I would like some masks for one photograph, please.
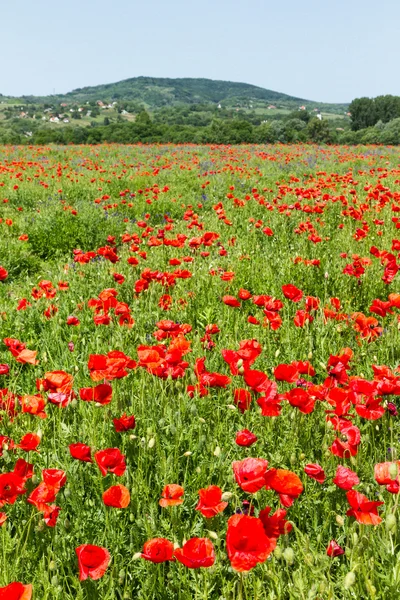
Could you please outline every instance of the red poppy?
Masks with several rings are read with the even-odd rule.
[[[0,364],[0,375],[7,375],[9,372],[9,365],[7,364]]]
[[[337,468],[335,476],[333,482],[336,486],[347,491],[353,488],[354,486],[359,484],[359,479],[356,473],[350,469],[341,465],[340,464]]]
[[[236,433],[235,443],[240,446],[248,447],[252,445],[258,440],[257,436],[247,429],[245,429]]]
[[[97,580],[104,576],[111,559],[110,554],[107,549],[93,545],[82,545],[75,549],[78,558],[79,576],[80,581],[86,580],[89,576],[92,580]]]
[[[165,486],[162,493],[162,497],[159,501],[159,505],[163,507],[179,505],[183,503],[182,497],[184,494],[184,488],[177,484],[170,484]]]
[[[293,388],[288,392],[283,395],[288,400],[291,405],[296,407],[304,414],[309,414],[314,411],[315,402],[315,398],[309,393],[305,390],[301,388]]]
[[[333,558],[344,554],[346,552],[345,551],[335,540],[331,540],[327,548],[326,553],[329,556]]]
[[[249,493],[255,493],[260,490],[265,486],[265,478],[268,466],[268,461],[260,458],[254,458],[250,457],[239,461],[234,461],[232,465],[236,481],[242,490]]]
[[[182,548],[177,548],[174,553],[177,560],[189,568],[194,568],[209,567],[213,565],[215,561],[215,551],[212,542],[207,538],[195,538],[190,539],[184,544]]]
[[[282,291],[285,297],[293,301],[294,302],[299,302],[302,298],[303,296],[303,292],[293,284],[282,285]]]
[[[236,307],[240,307],[241,305],[240,301],[235,298],[234,296],[226,295],[222,298],[223,303],[227,305],[227,306]]]
[[[127,508],[130,502],[130,494],[128,489],[124,486],[120,484],[111,487],[103,493],[102,497],[105,505],[116,508]]]
[[[174,547],[173,543],[168,540],[164,538],[153,538],[153,539],[146,541],[143,546],[143,551],[141,557],[145,559],[154,563],[160,563],[168,561],[175,561],[174,554]]]
[[[268,470],[265,477],[266,489],[272,489],[278,493],[282,504],[286,507],[290,507],[295,499],[303,492],[303,484],[297,475],[289,470],[281,469],[273,469]]]
[[[30,584],[25,585],[18,582],[14,582],[4,587],[0,587],[0,600],[31,600],[32,596],[32,585]]]
[[[388,492],[397,494],[400,490],[400,478],[398,473],[400,465],[400,461],[395,462],[391,462],[377,463],[374,468],[374,475],[376,482],[380,485],[385,485]]]
[[[0,508],[6,504],[14,504],[18,497],[18,496],[26,493],[25,484],[25,480],[18,474],[14,472],[6,473],[0,474]]]
[[[345,422],[340,426],[341,438],[336,438],[330,447],[330,451],[335,455],[341,458],[357,455],[359,445],[361,441],[361,436],[358,427],[347,422]]]
[[[6,280],[8,276],[8,272],[4,267],[0,266],[0,281],[4,281]]]
[[[307,464],[304,468],[305,473],[311,478],[316,480],[317,482],[321,484],[325,482],[326,477],[325,473],[323,469],[320,465],[316,464]]]
[[[223,511],[228,505],[228,503],[221,500],[222,495],[222,491],[217,485],[212,485],[207,488],[203,488],[199,490],[199,500],[196,509],[200,511],[204,517],[211,518]]]
[[[78,326],[80,323],[79,319],[77,317],[73,316],[69,316],[67,319],[67,325],[72,326]]]
[[[18,447],[27,452],[31,451],[35,451],[39,445],[41,441],[41,437],[36,434],[31,433],[27,433],[22,438]]]
[[[233,569],[240,572],[247,571],[253,568],[259,563],[264,562],[276,546],[276,539],[267,537],[262,521],[255,517],[237,514],[232,516],[228,521],[228,526],[226,540],[226,545],[229,559]]]
[[[245,383],[254,391],[260,393],[273,394],[271,393],[277,392],[277,384],[269,379],[267,375],[260,371],[249,369],[245,371],[244,376]]]
[[[99,381],[103,379],[111,380],[124,377],[128,375],[128,370],[135,368],[137,364],[130,357],[119,351],[112,351],[105,355],[89,355],[88,367],[90,371],[90,376],[93,381]]]
[[[124,432],[135,428],[136,422],[135,424],[135,419],[134,415],[128,416],[127,416],[125,412],[120,418],[114,418],[113,421],[114,427],[117,432]]]
[[[346,513],[347,516],[352,516],[359,522],[366,525],[377,525],[383,520],[378,514],[377,508],[385,503],[381,502],[371,501],[364,495],[354,490],[350,490],[346,494],[347,499],[351,507]]]
[[[79,443],[69,444],[69,450],[72,458],[85,462],[93,462],[91,456],[91,448],[87,445],[83,443]]]
[[[271,508],[267,506],[267,507],[259,512],[259,517],[262,522],[266,535],[270,538],[274,538],[278,539],[280,535],[285,535],[291,532],[293,528],[293,526],[290,522],[285,519],[287,512],[285,509],[280,509],[276,510],[274,514],[270,516],[269,515]]]
[[[106,405],[110,403],[112,399],[112,388],[110,384],[105,382],[96,386],[92,388],[81,388],[79,392],[81,399],[85,401],[91,401],[96,402],[102,405]]]
[[[241,413],[243,413],[248,410],[251,404],[252,397],[249,391],[242,388],[238,388],[234,390],[234,403],[238,408]]]
[[[274,368],[274,376],[277,381],[285,381],[289,383],[293,383],[296,382],[299,376],[299,373],[295,364],[281,364]]]
[[[241,288],[240,290],[239,288],[238,296],[240,300],[244,300],[244,301],[249,299],[253,296],[252,295],[248,290]]]
[[[112,473],[118,476],[122,476],[126,470],[125,456],[122,454],[118,448],[110,448],[102,450],[95,452],[95,460],[99,468],[102,475],[105,476],[109,473]]]

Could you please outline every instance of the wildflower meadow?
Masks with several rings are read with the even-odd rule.
[[[228,146],[164,145],[108,146],[3,146],[0,152],[0,600],[271,600],[396,599],[400,585],[399,493],[400,299],[400,149],[380,146],[252,145]]]

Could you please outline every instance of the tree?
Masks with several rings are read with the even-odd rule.
[[[310,140],[316,143],[331,143],[333,139],[333,136],[328,123],[326,120],[321,120],[314,118],[310,120],[307,126],[307,132],[309,136]]]

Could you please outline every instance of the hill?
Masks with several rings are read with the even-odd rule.
[[[208,104],[219,104],[227,108],[243,108],[248,109],[267,108],[268,104],[283,109],[292,109],[304,105],[311,109],[317,107],[326,112],[341,114],[347,110],[348,104],[328,104],[311,101],[245,83],[222,81],[200,78],[186,78],[176,79],[148,77],[141,76],[114,83],[79,88],[65,94],[44,97],[24,96],[18,99],[2,97],[6,101],[29,103],[64,102],[70,103],[74,102],[79,103],[92,102],[133,101],[138,103],[148,110],[156,110],[160,108],[177,105]]]

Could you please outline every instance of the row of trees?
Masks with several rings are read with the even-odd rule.
[[[227,144],[250,143],[288,143],[312,141],[319,143],[330,143],[336,141],[335,132],[330,129],[327,121],[323,121],[313,118],[307,121],[299,118],[290,118],[286,120],[275,120],[256,126],[247,121],[239,119],[230,120],[214,119],[208,126],[178,125],[153,122],[144,111],[138,115],[135,122],[119,121],[98,125],[94,121],[91,127],[78,127],[73,125],[64,127],[40,127],[34,128],[28,137],[23,131],[21,123],[16,123],[16,128],[0,128],[0,143],[7,144],[46,144],[50,143],[65,144],[71,143],[76,144],[121,143],[204,143]]]
[[[351,126],[354,132],[363,129],[373,126],[380,122],[384,124],[400,117],[400,96],[385,95],[374,98],[363,97],[354,99],[350,105],[349,110],[351,114]]]

